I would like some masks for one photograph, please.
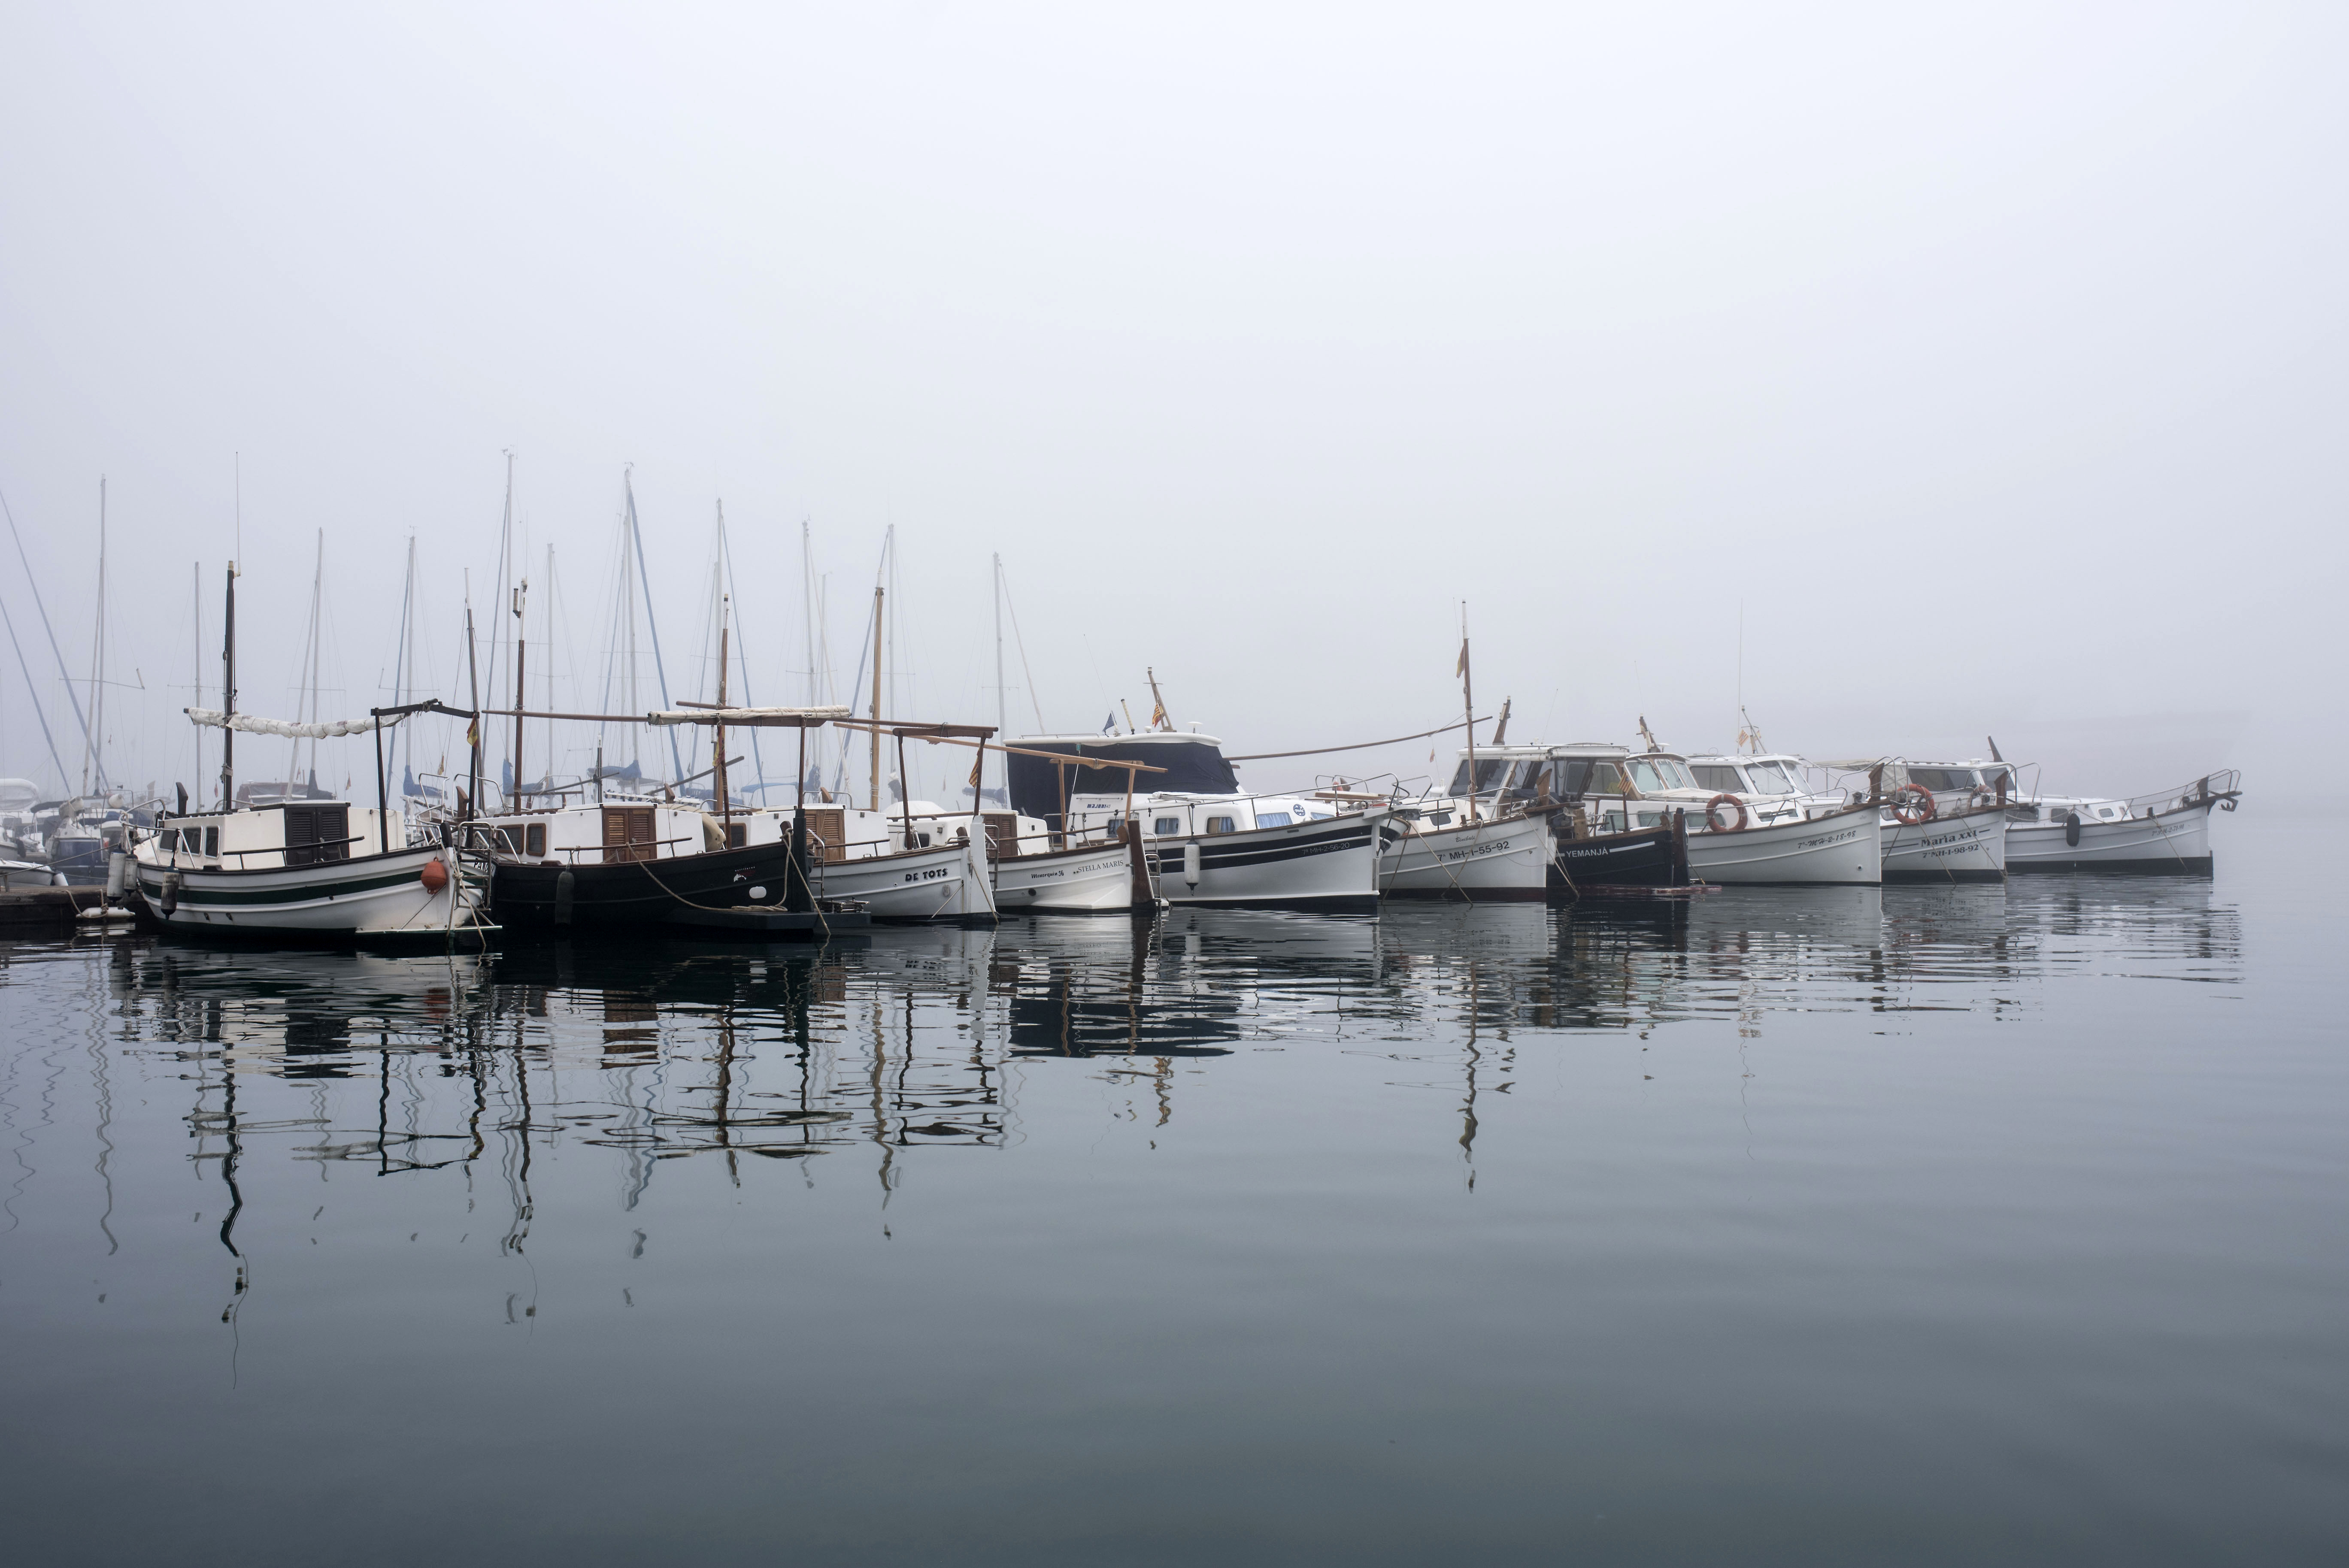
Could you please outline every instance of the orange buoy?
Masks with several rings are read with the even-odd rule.
[[[447,886],[449,880],[447,869],[440,859],[436,858],[426,862],[419,873],[419,879],[429,893],[437,894]]]

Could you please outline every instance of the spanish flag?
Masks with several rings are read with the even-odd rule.
[[[1467,674],[1470,666],[1469,642],[1464,636],[1455,669],[1455,676],[1464,676]]]

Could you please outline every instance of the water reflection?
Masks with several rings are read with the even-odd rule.
[[[1011,922],[997,930],[887,932],[854,953],[662,943],[597,947],[526,946],[454,959],[225,952],[129,940],[46,954],[51,963],[101,963],[118,1040],[192,1068],[191,1156],[233,1180],[255,1137],[279,1138],[289,1159],[362,1162],[385,1174],[496,1159],[515,1183],[527,1182],[531,1143],[575,1140],[626,1159],[627,1202],[641,1196],[661,1161],[712,1156],[739,1181],[745,1160],[794,1161],[858,1145],[874,1149],[887,1186],[898,1150],[939,1145],[1002,1148],[1019,1127],[1014,1072],[1088,1065],[1151,1084],[1161,1125],[1178,1112],[1171,1067],[1276,1042],[1413,1043],[1457,1055],[1469,1104],[1463,1146],[1473,1144],[1478,1076],[1498,1070],[1485,1052],[1514,1031],[1648,1031],[1680,1022],[1727,1018],[1750,1037],[1786,1013],[1973,1011],[1997,1016],[2038,1006],[2045,985],[2079,975],[2118,975],[2225,985],[2240,976],[2238,916],[2207,882],[2078,878],[2010,886],[1727,891],[1682,898],[1591,902],[1577,908],[1401,906],[1373,919],[1193,909],[1146,921]],[[257,1109],[236,1086],[255,1075],[293,1083],[373,1085],[362,1116],[348,1098]]]

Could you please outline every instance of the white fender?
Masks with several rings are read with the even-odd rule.
[[[1185,843],[1183,853],[1183,877],[1187,887],[1195,889],[1201,879],[1202,870],[1201,847],[1195,841]]]

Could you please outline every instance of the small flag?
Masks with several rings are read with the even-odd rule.
[[[479,738],[478,717],[470,724],[467,733],[467,740],[469,748],[478,747],[480,743]]]
[[[1465,676],[1468,672],[1470,661],[1469,655],[1469,641],[1464,637],[1455,669],[1455,676]]]
[[[978,750],[968,779],[968,788],[975,792],[979,789],[984,760],[984,746]]]
[[[1102,730],[1103,734],[1112,733],[1114,727],[1116,715],[1113,708],[1105,718]]]

